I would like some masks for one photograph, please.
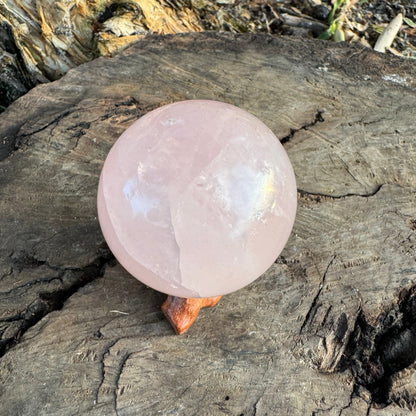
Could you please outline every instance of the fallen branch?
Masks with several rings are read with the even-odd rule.
[[[393,41],[401,27],[403,22],[403,16],[400,12],[390,23],[386,28],[381,34],[378,39],[374,47],[374,50],[385,54],[386,48],[390,47]]]

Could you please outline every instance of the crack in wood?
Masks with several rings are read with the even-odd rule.
[[[91,122],[83,121],[79,123],[78,123],[73,126],[68,127],[66,130],[74,132],[72,136],[76,139],[75,145],[73,146],[72,150],[74,150],[78,147],[81,137],[85,135],[90,127],[91,126]],[[51,134],[52,136],[52,131]]]
[[[328,194],[313,192],[306,191],[298,188],[298,193],[300,198],[312,200],[318,202],[322,200],[327,199],[335,200],[344,199],[350,197],[362,197],[368,198],[376,195],[382,188],[385,184],[381,184],[374,187],[370,192],[366,193],[349,193],[340,195],[336,195],[336,196]]]
[[[392,305],[390,309],[380,316],[375,326],[369,324],[363,311],[360,312],[343,357],[339,365],[340,371],[350,368],[354,376],[356,389],[363,388],[371,394],[371,401],[369,407],[387,406],[393,402],[397,404],[401,397],[392,398],[392,379],[394,375],[407,368],[416,362],[416,284],[409,289],[403,290],[399,295],[397,303]]]
[[[19,313],[14,315],[3,318],[0,319],[0,323],[9,322],[15,322],[20,320],[23,319],[24,315],[24,313],[23,312],[19,312]]]
[[[343,123],[340,124],[341,127],[348,126],[350,127],[355,125],[359,125],[366,126],[375,124],[384,123],[385,121],[385,117],[377,119],[366,121],[362,118],[358,120],[351,121]]]
[[[118,416],[117,404],[119,385],[119,381],[124,368],[127,361],[132,354],[133,353],[125,353],[119,363],[116,374],[114,386],[114,408],[116,415],[117,416]]]
[[[257,406],[260,400],[261,400],[261,396],[253,405],[253,416],[256,416],[257,414]]]
[[[20,135],[19,137],[25,137],[32,136],[46,129],[50,126],[56,123],[58,123],[65,117],[69,115],[74,111],[72,110],[65,110],[64,112],[60,114],[51,121],[36,130],[26,133]]]
[[[15,332],[14,336],[0,341],[0,358],[9,350],[18,344],[23,334],[29,329],[37,324],[40,320],[53,311],[60,310],[68,299],[81,288],[97,278],[102,276],[106,265],[113,261],[113,256],[108,250],[85,267],[79,268],[58,268],[50,266],[51,268],[61,270],[62,275],[59,278],[62,279],[65,273],[70,271],[77,272],[78,276],[66,287],[50,292],[44,292],[40,293],[38,298],[33,302],[21,313],[22,317],[20,326]],[[26,266],[32,267],[47,264],[47,261],[38,261],[33,257],[30,264],[25,263]],[[30,283],[31,287],[37,282],[43,281],[42,279],[38,279]],[[12,320],[18,322],[17,315],[14,315]],[[58,277],[53,277],[52,280],[57,279]]]
[[[76,270],[80,270],[80,268],[72,267],[74,268],[64,268],[51,264],[45,260],[41,260],[33,255],[24,251],[15,256],[14,253],[10,256],[12,264],[12,267],[16,268],[20,272],[25,268],[35,268],[44,265],[50,269],[57,271]]]
[[[259,403],[262,399],[266,391],[264,388],[261,394],[256,400],[253,405],[253,412],[252,416],[256,416],[257,414],[258,409],[257,407]],[[269,369],[269,365],[268,367],[263,375],[263,379],[264,377],[264,376],[267,372]]]
[[[0,161],[5,159],[21,148],[24,144],[29,145],[29,142],[23,140],[30,137],[47,129],[48,127],[53,126],[50,135],[52,136],[54,130],[61,120],[81,109],[74,105],[73,109],[69,110],[65,110],[49,122],[35,130],[25,133],[19,134],[20,129],[24,123],[23,123],[11,130],[9,134],[0,141]],[[104,120],[117,115],[132,115],[132,117],[122,121],[123,123],[139,117],[154,109],[163,103],[156,105],[152,104],[145,105],[141,104],[136,98],[129,96],[125,100],[114,103],[114,106],[109,113],[96,120],[85,122],[81,129],[76,132],[74,136],[76,140],[73,150],[78,146],[80,138],[84,135],[91,124],[99,120]],[[79,126],[77,124],[74,128]],[[70,128],[66,130],[72,130]]]
[[[308,322],[313,318],[313,315],[316,311],[317,307],[317,303],[320,295],[325,284],[327,274],[336,257],[336,254],[334,254],[329,262],[323,275],[321,278],[318,290],[312,301],[312,303],[302,323],[299,333],[299,335],[301,335]]]
[[[338,416],[342,416],[342,413],[345,411],[343,410],[349,409],[352,405],[353,398],[354,398],[356,394],[355,393],[355,389],[354,387],[350,395],[348,404],[342,407],[339,412],[338,415]]]
[[[281,144],[283,145],[287,143],[292,140],[296,133],[303,130],[307,130],[311,127],[316,125],[318,123],[324,122],[325,120],[323,116],[324,112],[323,110],[317,110],[317,111],[313,120],[314,121],[312,121],[301,126],[300,128],[294,129],[291,128],[289,134],[279,139]]]
[[[330,412],[334,407],[335,406],[330,406],[330,407],[323,409],[314,409],[316,410],[312,411],[311,416],[317,416],[319,414]]]
[[[0,162],[10,156],[14,153],[21,148],[24,143],[28,144],[28,142],[24,142],[23,138],[29,137],[46,129],[50,126],[56,123],[56,124],[65,117],[69,115],[74,111],[71,110],[65,110],[51,121],[39,128],[33,131],[19,135],[19,131],[24,124],[23,122],[16,127],[10,131],[11,135],[7,134],[0,142]]]
[[[333,305],[329,305],[329,307],[328,307],[322,320],[321,326],[324,327],[326,326],[327,320],[330,315],[331,311],[332,311]]]
[[[178,399],[181,399],[185,394],[198,379],[199,381],[199,377],[197,377],[179,394]]]
[[[95,396],[94,405],[99,404],[99,396],[100,390],[104,382],[105,378],[105,364],[104,362],[107,355],[110,354],[110,349],[121,339],[117,339],[112,341],[104,348],[99,361],[101,374],[100,375],[100,381],[98,386],[96,390]]]
[[[59,280],[62,284],[63,283],[62,279],[65,273],[65,271],[61,271],[59,275],[50,277],[35,279],[18,286],[14,287],[13,288],[9,290],[4,292],[0,292],[0,295],[8,295],[13,294],[13,293],[22,289],[26,289],[36,285],[47,283],[50,283],[55,280]]]

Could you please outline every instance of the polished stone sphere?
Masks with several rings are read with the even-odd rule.
[[[109,153],[101,173],[97,202],[100,225],[109,247],[124,268],[143,283],[161,292],[180,297],[208,297],[226,294],[244,287],[266,271],[284,248],[292,229],[296,213],[297,195],[294,172],[285,150],[271,130],[256,117],[241,109],[221,102],[205,100],[190,100],[167,105],[150,112],[131,125],[116,142]]]

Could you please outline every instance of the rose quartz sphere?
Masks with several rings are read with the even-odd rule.
[[[208,297],[227,294],[247,285],[266,271],[280,253],[288,240],[295,218],[297,199],[295,176],[286,152],[271,130],[253,115],[234,106],[220,102],[204,100],[190,100],[167,105],[150,112],[131,125],[114,144],[105,162],[100,179],[98,193],[98,214],[101,227],[109,247],[124,268],[143,283],[161,292],[180,297]]]

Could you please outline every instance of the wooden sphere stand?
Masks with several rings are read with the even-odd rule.
[[[169,295],[165,302],[163,304],[161,308],[164,314],[173,327],[177,335],[182,334],[188,330],[196,319],[201,308],[214,306],[218,303],[222,296],[203,298],[183,298]]]

